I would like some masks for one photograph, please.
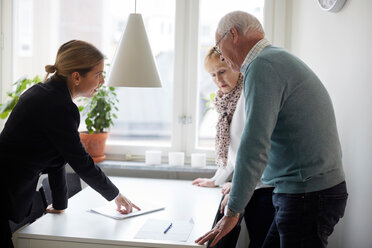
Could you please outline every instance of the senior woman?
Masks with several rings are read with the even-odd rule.
[[[243,76],[238,72],[233,71],[227,63],[221,59],[219,54],[211,47],[206,56],[204,62],[204,66],[206,70],[211,76],[218,89],[214,103],[216,109],[219,115],[218,120],[215,144],[216,158],[216,163],[219,167],[215,174],[212,178],[198,178],[193,181],[194,185],[206,187],[213,187],[223,185],[221,202],[219,210],[216,215],[215,224],[223,217],[223,211],[227,203],[231,186],[231,182],[227,182],[233,173],[234,169],[236,156],[238,149],[245,121],[245,114],[244,107],[245,103],[244,94],[241,94],[243,85]],[[273,187],[259,183],[250,202],[246,205],[244,216],[250,239],[249,248],[261,247],[272,222],[274,215],[274,210],[271,199],[272,195]],[[215,247],[224,247],[228,248],[235,247],[240,233],[240,225],[236,225],[234,229],[219,242]]]

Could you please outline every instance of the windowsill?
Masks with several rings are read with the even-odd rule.
[[[119,161],[111,160],[107,160],[103,162],[98,164],[97,164],[105,173],[108,176],[115,176],[149,178],[177,179],[184,180],[192,180],[198,178],[209,178],[213,176],[217,169],[215,165],[208,165],[204,167],[191,167],[190,165],[178,166],[171,166],[167,164],[155,165],[147,165],[142,162]],[[72,170],[70,167],[67,171]]]

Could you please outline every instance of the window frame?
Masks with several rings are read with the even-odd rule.
[[[107,159],[120,160],[144,161],[144,155],[146,150],[161,150],[163,159],[167,159],[167,153],[171,151],[180,151],[185,152],[187,164],[189,162],[191,153],[198,152],[206,153],[208,161],[208,163],[214,163],[214,148],[200,148],[196,147],[198,139],[197,135],[198,129],[197,125],[198,119],[197,111],[198,95],[198,85],[197,80],[198,74],[199,34],[199,0],[176,0],[175,19],[174,72],[173,103],[172,133],[170,146],[136,146],[120,145],[108,142],[106,146]],[[0,80],[0,100],[5,99],[6,93],[11,86],[14,65],[13,58],[13,47],[14,36],[13,32],[14,22],[14,16],[13,14],[14,4],[12,0],[0,0],[1,26],[2,45],[0,55],[0,69],[1,75]],[[285,47],[286,41],[285,24],[286,0],[265,0],[264,5],[264,28],[266,31],[266,37],[274,44]],[[4,122],[0,119],[0,129]]]
[[[1,30],[0,37],[1,41],[0,58],[0,102],[6,99],[6,93],[11,87],[12,78],[13,70],[13,33],[13,7],[14,5],[12,0],[0,0],[0,9],[1,17],[0,24]],[[3,125],[6,124],[4,120],[0,119],[0,129],[2,130]]]
[[[149,146],[129,146],[106,143],[106,153],[109,158],[117,160],[133,160],[144,161],[144,155],[146,150],[162,150],[162,157],[166,157],[167,153],[171,151],[181,151],[185,153],[187,163],[192,153],[197,152],[206,153],[207,157],[209,163],[214,163],[214,149],[202,148],[197,148],[197,95],[198,87],[197,83],[198,57],[199,49],[198,45],[199,17],[199,0],[176,0],[175,21],[175,37],[174,68],[173,107],[172,130],[171,143],[170,147]]]

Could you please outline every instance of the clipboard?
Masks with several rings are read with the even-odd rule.
[[[133,208],[133,212],[128,214],[122,214],[116,210],[117,208],[115,201],[111,201],[102,206],[90,209],[90,213],[91,212],[105,216],[111,218],[118,220],[126,219],[129,218],[137,216],[163,210],[166,208],[164,206],[151,204],[146,204],[139,206],[142,210],[138,210]]]

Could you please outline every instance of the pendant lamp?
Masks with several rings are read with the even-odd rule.
[[[116,87],[161,87],[161,83],[154,59],[145,29],[144,23],[141,14],[135,13],[131,13],[129,17],[125,31],[122,36],[113,60],[110,66],[110,70],[108,76],[108,85]]]

